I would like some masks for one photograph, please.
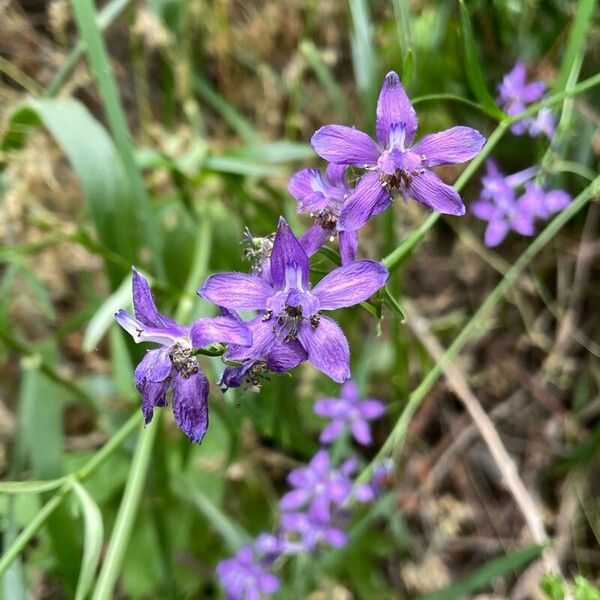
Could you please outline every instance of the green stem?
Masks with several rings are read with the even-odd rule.
[[[440,100],[458,102],[469,106],[492,117],[494,120],[498,120],[498,113],[493,113],[486,108],[475,102],[466,98],[452,94],[427,94],[429,95],[420,96],[415,98],[410,102],[414,105],[424,102]]]
[[[146,429],[141,431],[138,440],[125,490],[108,547],[106,555],[93,596],[93,600],[111,600],[114,596],[114,588],[121,570],[123,558],[129,542],[132,529],[139,506],[144,484],[148,470],[153,443],[158,429],[157,417]]]
[[[411,418],[442,373],[445,366],[450,362],[455,359],[467,342],[477,333],[482,333],[484,328],[484,322],[509,289],[536,255],[545,247],[553,236],[579,211],[583,208],[590,199],[600,191],[600,175],[594,181],[583,190],[571,204],[560,213],[539,235],[508,271],[453,342],[444,353],[440,360],[429,372],[409,397],[407,404],[390,435],[370,465],[361,475],[361,480],[367,477],[372,465],[379,461],[385,456],[392,453],[397,454],[401,449]]]

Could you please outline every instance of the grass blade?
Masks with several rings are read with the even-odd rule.
[[[418,600],[454,600],[468,596],[490,584],[496,578],[510,572],[520,570],[543,553],[544,546],[534,545],[517,550],[495,559],[489,561],[469,576],[450,585],[440,590],[420,596]]]
[[[64,484],[66,477],[60,477],[60,478],[49,480],[40,480],[18,481],[0,482],[0,493],[7,494],[39,493],[52,490],[60,487]]]
[[[83,600],[88,594],[92,586],[97,568],[100,560],[104,533],[102,517],[101,511],[96,503],[83,486],[74,480],[73,485],[73,490],[78,499],[83,512],[84,526],[84,549],[80,573],[75,594],[75,600]]]
[[[483,71],[478,59],[479,53],[476,46],[469,16],[464,0],[460,0],[460,13],[461,35],[463,43],[463,48],[465,60],[466,73],[472,92],[482,106],[491,114],[500,119],[503,119],[503,114],[488,91]]]
[[[127,549],[149,465],[153,443],[159,426],[159,419],[157,415],[151,424],[140,431],[126,486],[104,561],[93,596],[93,600],[111,600],[114,596],[114,589],[121,570],[124,555]]]

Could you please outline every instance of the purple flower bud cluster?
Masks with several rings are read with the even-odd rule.
[[[474,215],[488,223],[484,238],[485,245],[489,247],[499,246],[510,230],[526,236],[535,234],[535,220],[546,220],[567,206],[571,200],[570,194],[560,189],[545,190],[533,180],[539,169],[532,167],[505,177],[494,162],[490,160],[486,162],[487,172],[482,179],[482,189],[479,199],[471,205],[471,209]]]
[[[497,100],[500,105],[509,116],[513,116],[524,111],[527,105],[541,100],[546,88],[544,83],[540,81],[527,82],[526,66],[519,60],[510,72],[506,74],[498,87],[499,94]],[[527,133],[532,137],[536,137],[543,134],[550,138],[554,135],[555,127],[555,119],[549,108],[542,108],[534,118],[528,118],[514,124],[511,128],[511,132],[518,136]]]
[[[246,232],[244,255],[250,261],[251,273],[219,273],[208,277],[197,293],[220,308],[220,316],[202,319],[186,327],[159,312],[147,282],[134,268],[132,285],[135,317],[123,310],[116,312],[116,320],[136,341],[156,343],[160,347],[149,351],[136,368],[135,381],[142,398],[142,409],[146,424],[152,419],[154,408],[166,406],[170,394],[175,421],[194,443],[202,440],[207,430],[209,384],[198,358],[203,355],[222,357],[226,365],[219,382],[223,389],[249,384],[257,387],[269,372],[284,373],[307,361],[339,384],[350,379],[350,351],[347,339],[337,322],[324,313],[364,302],[386,284],[390,273],[376,260],[355,260],[358,243],[358,231],[370,218],[391,206],[394,196],[411,197],[432,209],[452,215],[464,215],[465,209],[459,194],[431,169],[440,165],[466,162],[478,154],[486,139],[473,128],[461,126],[425,136],[415,143],[417,116],[396,73],[390,71],[382,84],[376,111],[376,141],[367,134],[345,125],[324,125],[312,137],[311,143],[317,154],[330,162],[323,174],[317,169],[302,169],[289,180],[289,191],[298,202],[298,212],[311,214],[315,223],[298,239],[282,217],[274,235],[255,239]],[[322,435],[325,443],[347,427],[357,441],[365,444],[371,439],[366,421],[378,412],[374,404],[352,404],[349,399],[344,406],[324,403],[321,409],[333,420]],[[309,259],[322,245],[338,236],[342,266],[331,271],[315,285],[311,284]],[[347,170],[360,174],[355,188],[347,184]],[[250,311],[256,315],[245,322],[238,311]]]
[[[352,513],[352,501],[365,503],[373,501],[383,494],[386,481],[392,472],[393,464],[390,459],[375,466],[370,482],[358,485],[352,480],[358,465],[355,456],[349,456],[338,466],[334,466],[328,448],[321,447],[307,465],[290,471],[287,480],[291,489],[280,498],[279,507],[281,512],[277,534],[261,533],[252,544],[244,546],[235,557],[221,561],[217,567],[216,572],[229,600],[250,600],[276,591],[280,583],[273,573],[275,561],[282,557],[311,552],[327,547],[339,548],[347,543],[346,525]],[[371,434],[368,422],[384,414],[384,406],[379,400],[360,400],[356,383],[349,379],[342,387],[340,398],[324,398],[317,401],[314,408],[316,414],[329,418],[330,422],[321,433],[320,440],[325,444],[332,442],[348,430],[359,445],[371,444]]]

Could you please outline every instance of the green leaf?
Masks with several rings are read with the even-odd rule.
[[[489,114],[500,119],[504,118],[503,114],[488,91],[483,71],[478,58],[480,54],[475,43],[468,11],[463,0],[460,0],[460,14],[461,34],[465,59],[466,75],[472,91],[482,107],[486,109]]]
[[[104,534],[102,516],[99,507],[84,487],[76,481],[73,481],[72,488],[79,501],[82,510],[84,523],[84,546],[83,555],[80,572],[75,595],[75,600],[84,600],[90,591],[95,578],[96,571],[100,560]]]
[[[406,318],[402,310],[400,305],[396,299],[391,292],[387,283],[383,289],[383,298],[385,303],[395,315],[399,318],[402,323],[405,322]]]
[[[132,191],[121,159],[110,137],[104,128],[78,100],[70,98],[27,100],[15,109],[9,119],[8,126],[0,145],[0,149],[7,151],[21,148],[24,144],[26,134],[32,125],[41,123],[48,129],[69,160],[80,182],[89,205],[100,241],[119,254],[130,264],[136,263],[137,228],[133,225],[136,221],[132,201]],[[114,266],[107,263],[108,274],[115,273]]]
[[[575,600],[600,600],[600,589],[599,589],[583,576],[577,575],[574,580],[574,588]]]
[[[564,600],[565,596],[565,587],[564,582],[560,576],[555,573],[547,573],[542,579],[540,583],[540,587],[549,599],[550,600]]]
[[[520,570],[533,560],[542,554],[544,547],[540,545],[535,545],[517,550],[495,559],[489,561],[469,576],[450,585],[440,590],[420,596],[418,600],[453,600],[468,596],[490,584],[494,579],[510,572]]]
[[[127,309],[132,305],[131,290],[131,275],[127,276],[115,291],[105,299],[90,320],[84,334],[83,345],[84,352],[92,352],[109,327],[114,324],[114,313],[121,308]]]
[[[351,47],[355,77],[359,89],[363,97],[363,101],[368,114],[373,114],[378,90],[378,83],[377,60],[373,40],[371,18],[366,0],[350,0],[350,10],[353,29],[351,37]]]

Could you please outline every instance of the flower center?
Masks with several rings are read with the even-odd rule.
[[[181,343],[177,342],[169,348],[169,356],[174,368],[186,379],[199,371],[199,365],[196,358],[193,354],[192,348]]]

